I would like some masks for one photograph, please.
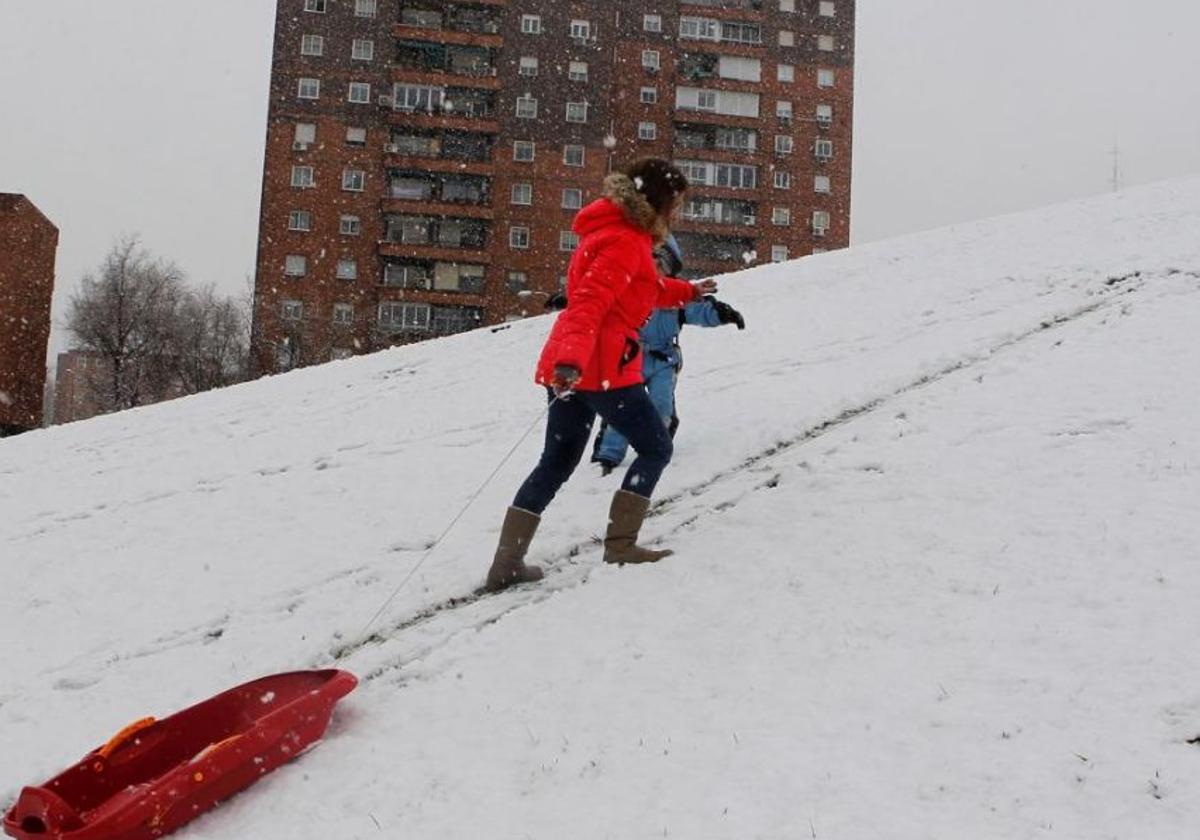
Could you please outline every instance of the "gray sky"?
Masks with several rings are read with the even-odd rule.
[[[856,243],[1107,191],[1110,185],[1113,141],[1119,144],[1122,180],[1126,186],[1200,171],[1200,2],[1178,0],[858,0],[853,236]],[[135,0],[0,1],[0,191],[26,193],[61,228],[55,318],[83,273],[97,266],[116,235],[136,231],[151,251],[174,260],[197,282],[213,282],[227,292],[240,292],[254,267],[274,0]]]

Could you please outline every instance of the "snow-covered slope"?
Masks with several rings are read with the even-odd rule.
[[[529,378],[549,318],[440,340],[0,442],[0,634],[0,801],[50,775],[135,717],[168,712],[263,673],[338,663],[364,677],[319,749],[183,831],[182,837],[797,838],[1191,838],[1200,815],[1200,703],[1200,524],[1200,396],[1200,180],[1188,180],[928,233],[722,278],[722,295],[745,313],[749,328],[686,331],[678,445],[645,533],[679,552],[654,568],[603,568],[594,545],[616,480],[582,469],[549,509],[531,555],[550,569],[544,584],[474,601],[507,502],[537,455],[543,399]],[[516,442],[532,432],[442,542],[433,543]],[[376,626],[386,639],[355,646],[364,624],[420,562]]]

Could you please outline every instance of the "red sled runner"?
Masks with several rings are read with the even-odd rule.
[[[358,679],[344,670],[290,672],[260,679],[229,690],[160,721],[148,718],[130,725],[69,769],[39,787],[26,787],[4,818],[4,832],[19,840],[146,840],[163,836],[258,780],[261,776],[294,759],[323,735],[337,701],[355,688]]]

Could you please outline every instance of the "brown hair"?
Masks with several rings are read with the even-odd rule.
[[[665,218],[670,212],[678,198],[687,190],[689,185],[687,179],[679,169],[668,161],[660,158],[641,158],[627,165],[622,171],[634,184],[636,189],[647,201],[659,216]]]

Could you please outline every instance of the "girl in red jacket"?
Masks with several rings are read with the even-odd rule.
[[[550,401],[544,447],[538,464],[521,487],[506,515],[486,586],[491,591],[543,578],[542,570],[523,561],[543,511],[583,457],[597,413],[627,438],[637,454],[612,502],[605,542],[605,563],[650,563],[670,554],[669,550],[650,550],[635,544],[654,488],[672,453],[672,440],[642,385],[642,363],[638,332],[655,308],[681,306],[717,289],[711,279],[697,284],[660,276],[652,256],[653,247],[665,239],[671,214],[681,206],[688,181],[676,167],[662,159],[643,159],[605,178],[603,196],[578,212],[572,228],[581,237],[567,272],[567,308],[559,314],[543,349],[534,379],[547,388]]]

